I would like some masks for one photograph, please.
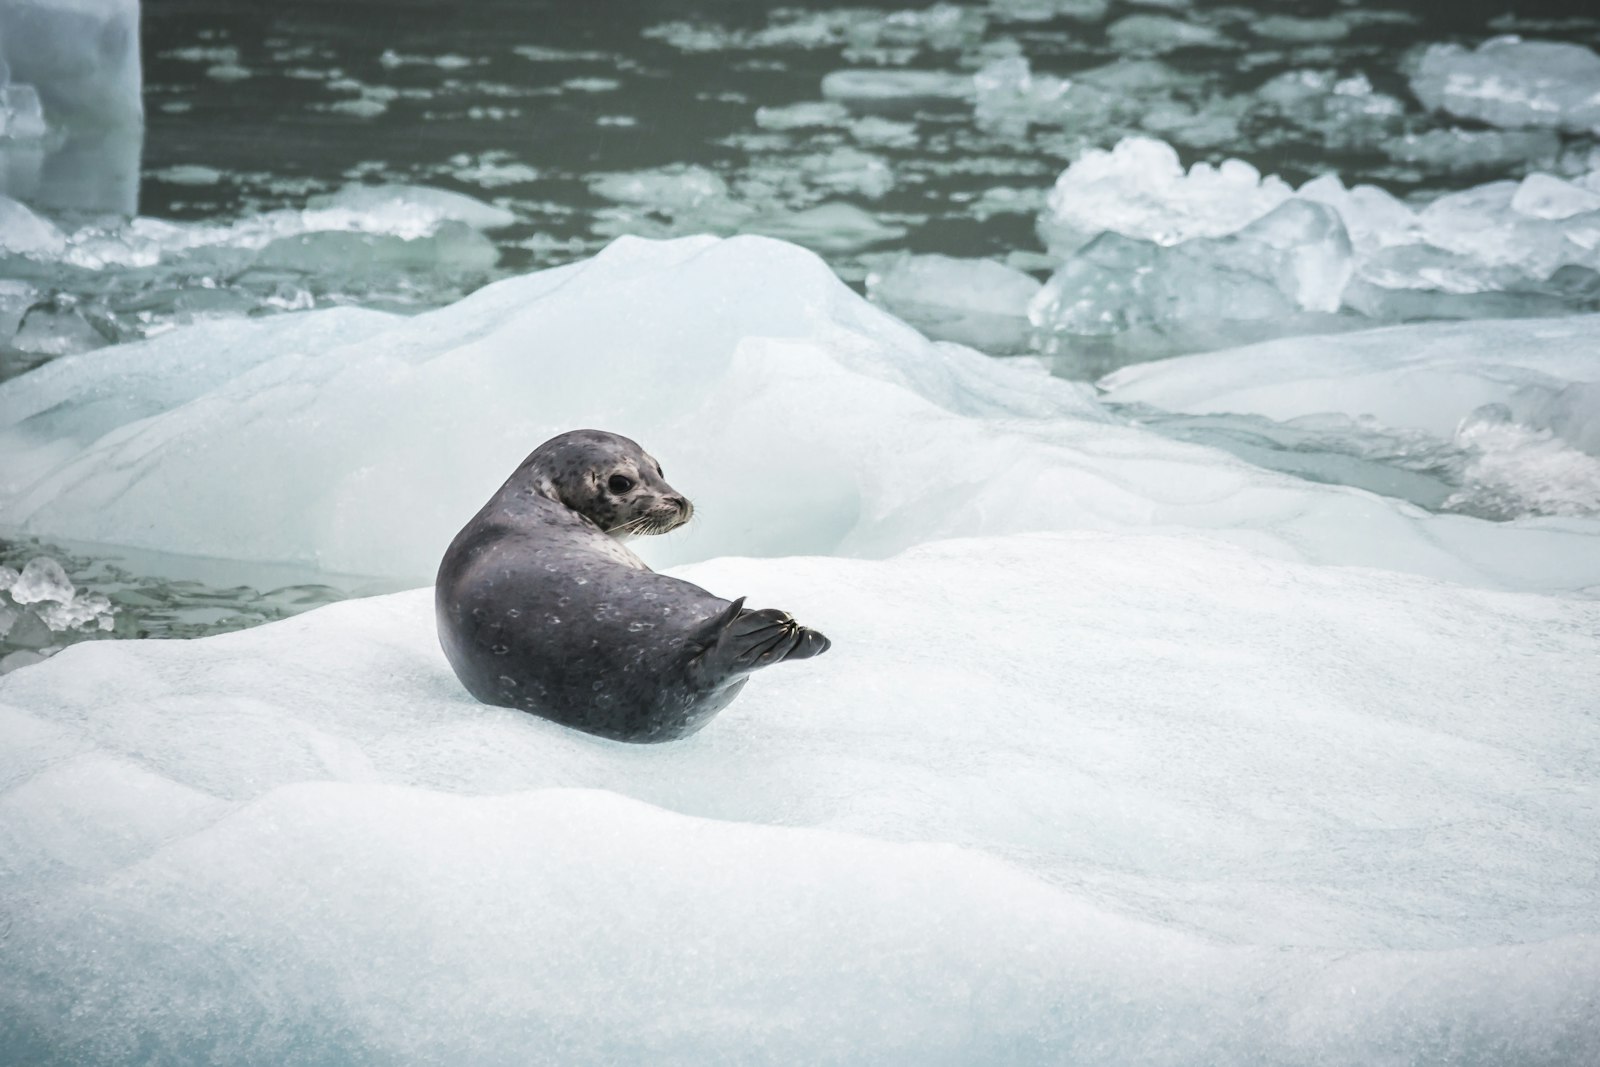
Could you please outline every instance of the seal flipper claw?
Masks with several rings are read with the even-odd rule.
[[[705,641],[704,651],[694,661],[694,672],[702,684],[716,686],[729,679],[790,658],[808,658],[826,650],[830,643],[821,634],[801,626],[786,612],[776,609],[742,610],[744,598],[739,598],[726,610],[702,625],[700,635]]]

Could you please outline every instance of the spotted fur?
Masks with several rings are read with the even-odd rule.
[[[485,703],[518,708],[594,734],[626,741],[651,742],[686,737],[733,700],[753,671],[783,660],[809,658],[829,648],[827,638],[774,609],[754,611],[712,595],[693,584],[655,573],[621,543],[627,535],[664,533],[690,520],[694,507],[666,482],[659,463],[629,439],[603,431],[581,430],[559,435],[535,450],[452,542],[441,564],[436,587],[436,612],[441,643],[455,672],[472,695]]]

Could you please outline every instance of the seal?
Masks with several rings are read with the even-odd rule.
[[[827,638],[776,609],[746,610],[743,599],[726,601],[686,581],[655,573],[622,543],[625,536],[666,533],[690,520],[693,505],[666,482],[660,465],[629,438],[593,429],[561,434],[536,448],[449,545],[438,572],[435,599],[439,637],[448,661],[467,690],[483,703],[521,709],[596,735],[631,742],[661,742],[689,736],[734,699],[754,671],[781,661],[810,658],[830,648]]]

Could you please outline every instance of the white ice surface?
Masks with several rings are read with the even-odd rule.
[[[1305,483],[1109,420],[1081,387],[923,337],[851,292],[816,255],[776,240],[749,239],[620,240],[592,260],[494,284],[447,308],[410,318],[343,312],[180,329],[148,343],[65,357],[0,387],[0,517],[41,535],[243,560],[312,563],[334,571],[428,581],[448,540],[535,444],[562,430],[591,425],[631,435],[663,460],[671,482],[698,503],[692,528],[641,548],[658,565],[736,553],[883,556],[934,538],[1046,530],[1203,530],[1287,559],[1384,567],[1491,586],[1541,590],[1600,585],[1600,525],[1496,524],[1436,515],[1354,490]]]
[[[1057,1063],[1125,1065],[1430,1063],[1572,1067],[1600,1042],[1600,904],[1593,875],[1600,821],[1591,784],[1600,768],[1600,604],[1473,590],[1404,575],[1282,562],[1202,538],[1083,533],[941,542],[888,561],[723,559],[678,572],[718,592],[785,607],[833,637],[827,657],[766,672],[700,735],[666,747],[625,747],[469,700],[437,651],[429,590],[339,604],[287,622],[201,641],[82,644],[0,681],[0,897],[8,902],[0,977],[0,1045],[23,1062],[300,1063]]]
[[[1535,320],[1484,321],[1401,326],[1332,336],[1295,338],[1123,368],[1100,382],[1112,402],[1145,402],[1174,412],[1259,414],[1279,421],[1324,412],[1374,416],[1388,426],[1424,430],[1437,436],[1449,436],[1463,419],[1485,404],[1504,404],[1515,419],[1551,429],[1583,450],[1600,454],[1600,315]]]

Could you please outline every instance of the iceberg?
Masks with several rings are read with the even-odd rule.
[[[1260,470],[1214,450],[1176,443],[1107,415],[1084,385],[1053,378],[1034,362],[1009,363],[926,338],[855,294],[813,253],[769,238],[697,238],[660,242],[625,237],[585,262],[499,281],[448,307],[407,318],[345,309],[179,328],[153,340],[64,357],[0,386],[0,514],[33,535],[240,560],[303,564],[346,574],[428,581],[449,538],[537,442],[573,427],[605,427],[645,443],[698,508],[696,523],[641,549],[656,566],[736,554],[886,556],[931,539],[1056,530],[1196,530],[1292,560],[1384,567],[1497,588],[1568,591],[1600,583],[1595,524],[1483,523]]]
[[[466,697],[437,649],[429,590],[341,603],[283,623],[197,641],[82,644],[0,681],[0,892],[9,903],[0,977],[0,1047],[27,1063],[297,1061],[520,1062],[553,1054],[568,1062],[1032,1061],[1114,1064],[1427,1062],[1568,1066],[1600,1039],[1600,932],[1592,899],[1596,832],[1587,783],[1600,752],[1592,699],[1600,680],[1600,603],[1468,589],[1423,578],[1281,561],[1205,538],[1087,532],[945,541],[885,561],[720,559],[675,572],[712,590],[795,607],[837,636],[819,670],[772,672],[698,736],[648,750],[600,740]]]
[[[0,5],[0,194],[65,209],[133,215],[136,209],[143,134],[142,75],[139,42],[139,0],[5,0]]]

